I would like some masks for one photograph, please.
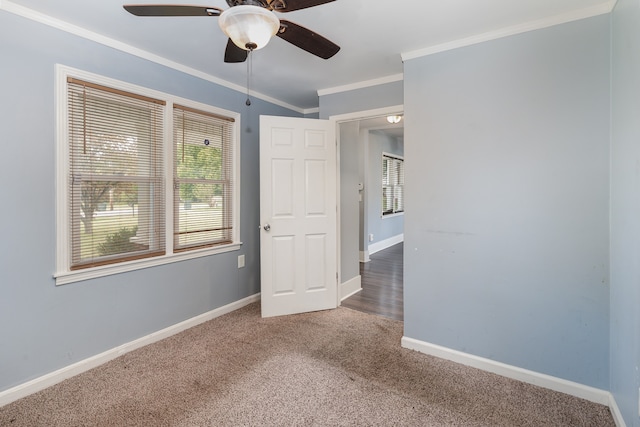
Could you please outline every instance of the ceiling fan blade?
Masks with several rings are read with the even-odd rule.
[[[214,7],[181,5],[153,4],[145,4],[143,5],[123,5],[124,9],[130,13],[137,16],[153,17],[166,16],[218,16],[222,13],[222,9]]]
[[[284,20],[280,20],[281,28],[276,34],[277,36],[302,49],[312,54],[324,59],[328,59],[335,55],[340,49],[340,47],[322,36],[306,28],[292,22]]]
[[[231,39],[229,39],[225,50],[224,63],[240,63],[246,61],[248,55],[248,51],[240,48],[233,43]]]
[[[274,0],[270,2],[270,4],[274,11],[281,12],[288,12],[302,9],[316,6],[324,4],[335,1],[336,0]]]

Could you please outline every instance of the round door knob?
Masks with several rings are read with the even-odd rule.
[[[271,228],[269,224],[265,224],[263,227],[264,230],[266,231],[270,231],[270,227]]]

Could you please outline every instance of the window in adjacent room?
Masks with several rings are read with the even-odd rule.
[[[403,195],[404,183],[404,161],[401,157],[389,155],[385,153],[382,157],[382,216],[404,212],[404,199]]]

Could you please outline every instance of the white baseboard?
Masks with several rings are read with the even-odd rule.
[[[0,407],[39,391],[112,360],[126,353],[161,340],[195,326],[243,307],[249,304],[260,300],[260,293],[248,297],[184,321],[122,345],[70,365],[4,391],[0,392]]]
[[[340,301],[342,301],[356,293],[362,290],[361,283],[361,275],[357,275],[351,279],[346,282],[342,283],[340,287]]]
[[[574,396],[600,404],[610,406],[613,397],[610,392],[537,372],[528,370],[455,350],[407,337],[403,337],[401,341],[402,347],[414,350],[437,357],[497,374],[506,377]]]
[[[626,427],[626,424],[618,406],[613,395],[614,394],[610,394],[610,398],[609,403],[608,405],[612,414],[616,427]]]
[[[360,256],[359,261],[362,262],[369,262],[370,260],[368,249],[364,251],[360,251],[359,254]]]
[[[381,241],[373,243],[368,246],[368,254],[370,255],[380,251],[388,248],[396,244],[400,243],[404,241],[404,234],[400,234]]]

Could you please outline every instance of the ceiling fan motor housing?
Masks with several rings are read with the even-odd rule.
[[[231,7],[242,5],[253,5],[266,8],[270,10],[279,11],[286,11],[287,7],[287,2],[284,0],[227,0],[227,4]]]
[[[228,5],[231,7],[243,5],[250,5],[262,7],[267,8],[269,8],[269,1],[267,0],[226,0]]]

